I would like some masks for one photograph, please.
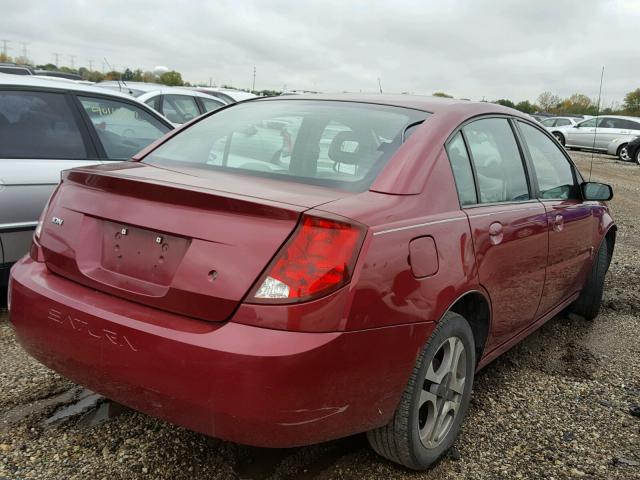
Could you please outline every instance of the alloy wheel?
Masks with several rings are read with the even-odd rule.
[[[448,434],[459,412],[466,383],[466,351],[464,345],[458,337],[450,337],[443,342],[438,349],[427,369],[419,399],[419,413],[418,424],[420,440],[425,447],[431,449],[439,445]]]
[[[631,161],[631,159],[629,155],[628,154],[627,146],[625,144],[620,150],[619,154],[619,158],[624,161]]]

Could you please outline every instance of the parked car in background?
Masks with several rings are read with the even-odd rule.
[[[572,126],[577,124],[579,120],[573,117],[551,117],[540,121],[541,125],[542,125],[549,130],[550,128],[555,127],[568,126]]]
[[[176,125],[185,123],[200,115],[220,108],[227,105],[222,99],[194,90],[176,87],[164,87],[139,95],[138,100],[146,104],[162,114],[170,121]]]
[[[28,75],[34,75],[35,73],[34,69],[27,65],[18,64],[10,63],[0,63],[0,74]]]
[[[490,103],[400,95],[317,95],[279,97],[238,103],[202,116],[124,163],[67,170],[39,223],[30,253],[12,269],[9,315],[19,341],[32,356],[68,378],[120,403],[205,434],[261,447],[293,447],[365,432],[374,451],[412,469],[426,469],[453,445],[471,398],[475,372],[566,308],[590,320],[598,315],[607,271],[615,244],[616,226],[605,202],[613,195],[609,185],[585,182],[567,154],[544,128],[520,112]]]
[[[621,116],[600,116],[581,121],[572,126],[554,126],[549,130],[563,146],[570,148],[576,148],[600,151],[618,156],[629,141],[640,134],[640,118]]]
[[[225,88],[219,87],[189,87],[200,92],[208,94],[219,98],[225,101],[225,103],[229,104],[254,98],[258,97],[254,94],[239,90]]]
[[[35,75],[49,77],[61,78],[71,80],[81,81],[82,77],[78,74],[67,72],[62,71],[42,70],[35,70]]]
[[[623,161],[632,161],[640,165],[640,136],[628,142],[625,148],[624,156],[625,158],[620,157]]]
[[[108,163],[125,160],[173,128],[169,122],[149,107],[125,95],[78,84],[72,81],[45,80],[32,76],[0,75],[0,284],[6,284],[10,266],[28,251],[35,227],[47,200],[60,180],[60,171],[78,166]]]

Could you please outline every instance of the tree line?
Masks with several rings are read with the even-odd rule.
[[[536,103],[532,103],[527,100],[517,102],[507,99],[499,99],[491,102],[512,108],[528,114],[537,113],[548,113],[558,115],[589,115],[596,116],[598,113],[608,115],[617,114],[621,115],[640,116],[640,88],[627,93],[622,104],[614,104],[608,107],[600,108],[599,113],[597,100],[592,99],[585,94],[575,93],[566,98],[563,98],[548,91],[541,93],[538,97]],[[435,92],[432,96],[451,98],[453,97],[443,92]]]
[[[492,102],[509,107],[528,114],[537,113],[547,113],[559,115],[596,115],[598,111],[597,101],[583,94],[575,93],[566,98],[562,98],[549,91],[545,91],[538,96],[536,103],[531,103],[528,99],[517,102],[507,99],[497,99]],[[192,86],[189,82],[183,80],[181,73],[174,70],[158,74],[154,72],[127,68],[123,71],[114,70],[106,72],[92,70],[82,67],[76,69],[65,66],[57,66],[51,63],[36,65],[35,69],[46,70],[53,70],[76,74],[84,80],[95,82],[110,80],[149,82],[159,83],[170,86]],[[600,109],[600,114],[615,114],[640,116],[640,87],[625,95],[623,103]],[[228,88],[250,92],[260,96],[279,96],[283,91],[265,89],[252,91],[248,89],[237,88],[229,85],[222,85],[223,88]],[[29,60],[23,57],[12,58],[0,51],[0,62],[11,62],[19,64],[30,65]],[[437,97],[454,98],[445,92],[439,91],[432,94]],[[197,86],[207,86],[203,84]]]

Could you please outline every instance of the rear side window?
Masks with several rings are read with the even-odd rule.
[[[542,125],[546,127],[553,127],[556,121],[555,119],[546,119],[541,122]]]
[[[196,168],[205,171],[224,171],[320,185],[353,191],[367,190],[379,172],[402,144],[403,133],[407,127],[428,117],[427,112],[396,107],[335,101],[270,100],[235,104],[196,123],[153,151],[143,161],[159,165]]]
[[[571,121],[567,119],[558,119],[555,124],[555,126],[566,126],[571,125]]]
[[[0,158],[64,159],[87,159],[86,149],[77,123],[68,104],[64,94],[44,92],[6,91],[0,91]]]
[[[204,97],[200,97],[200,102],[201,100],[205,112],[208,112],[216,110],[224,106],[223,102],[217,100]]]
[[[99,98],[78,97],[94,128],[109,160],[126,160],[139,151],[169,131],[168,127],[163,124],[147,112],[140,108],[125,102]]]
[[[471,165],[467,150],[461,133],[457,133],[447,146],[447,152],[452,169],[461,206],[470,205],[477,203],[476,189]]]
[[[544,199],[564,199],[577,198],[578,194],[571,165],[554,142],[544,134],[535,128],[525,123],[517,122],[529,150],[540,192],[540,197]]]
[[[481,203],[507,202],[528,200],[530,198],[526,176],[521,156],[509,122],[503,118],[491,118],[476,121],[464,126],[463,131],[468,143],[477,175]]]
[[[200,112],[194,97],[183,95],[175,95],[164,95],[163,102],[163,113],[167,119],[174,123],[183,124],[200,115]]]

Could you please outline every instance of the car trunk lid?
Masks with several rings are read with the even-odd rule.
[[[271,185],[245,179],[210,180],[135,163],[72,170],[64,173],[62,183],[50,206],[40,239],[46,264],[53,272],[100,291],[151,306],[205,320],[222,321],[228,319],[267,264],[294,229],[302,212],[311,207],[339,197],[339,192],[332,193],[327,189],[311,187],[306,198],[301,192],[283,193]],[[251,195],[239,193],[252,188]],[[288,203],[297,197],[304,201]]]

